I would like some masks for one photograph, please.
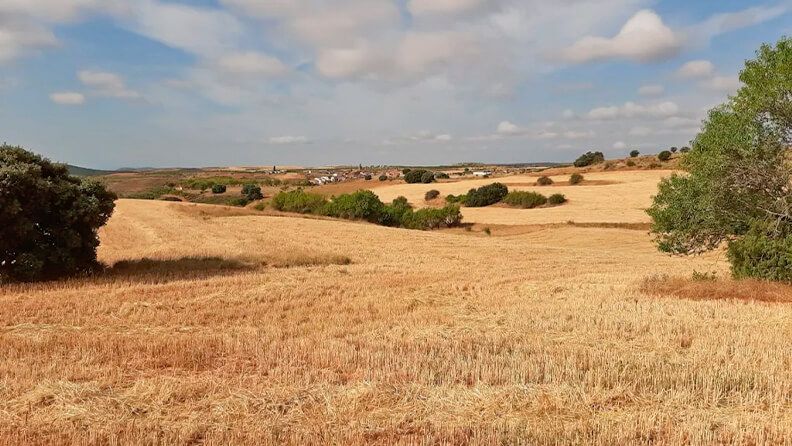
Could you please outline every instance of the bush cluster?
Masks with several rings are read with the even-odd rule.
[[[471,189],[467,194],[464,201],[464,204],[469,207],[485,207],[499,202],[505,198],[508,193],[508,187],[501,183],[495,183],[475,189]]]
[[[222,194],[226,192],[227,190],[227,186],[222,184],[214,184],[211,189],[213,194]]]
[[[660,152],[657,157],[658,159],[659,160],[664,162],[669,160],[671,158],[672,154],[670,151],[666,150],[661,152]]]
[[[547,199],[544,195],[534,192],[514,191],[507,194],[503,201],[510,206],[526,209],[530,209],[545,205],[547,203]]]
[[[452,194],[450,194],[446,196],[445,201],[450,204],[465,204],[467,198],[467,194],[463,194],[456,196]]]
[[[350,194],[345,194],[335,197],[331,200],[327,200],[316,194],[307,193],[301,189],[287,192],[281,192],[273,198],[273,208],[283,211],[303,213],[355,220],[364,220],[385,226],[424,230],[457,226],[461,223],[462,216],[458,205],[450,205],[439,209],[431,208],[414,211],[405,197],[396,198],[391,204],[384,204],[373,191],[363,190]]]
[[[546,176],[541,176],[537,181],[537,185],[542,186],[548,186],[553,184],[554,183],[552,179]]]
[[[560,205],[566,202],[567,200],[564,194],[552,194],[548,199],[548,204],[553,206]]]
[[[432,189],[426,192],[424,197],[426,201],[430,201],[435,199],[439,197],[441,193],[437,190]]]
[[[243,197],[249,201],[254,201],[264,199],[261,188],[258,184],[252,183],[248,183],[243,185],[241,193],[242,193]]]
[[[595,152],[590,151],[585,154],[581,155],[574,163],[574,167],[586,167],[591,165],[598,164],[604,162],[605,158],[603,153],[599,151]]]
[[[431,183],[435,181],[435,176],[434,172],[422,169],[412,170],[404,169],[407,171],[404,175],[405,182],[411,184],[422,183],[427,184]]]
[[[569,182],[572,185],[577,185],[583,182],[584,178],[584,176],[578,173],[575,173],[571,175]]]

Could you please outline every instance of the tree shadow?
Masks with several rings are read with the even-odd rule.
[[[202,279],[218,276],[228,276],[255,270],[258,266],[237,260],[225,259],[218,257],[186,257],[177,259],[151,259],[147,258],[118,262],[112,266],[105,269],[98,277],[114,281],[127,281],[153,283],[164,283],[179,280]]]

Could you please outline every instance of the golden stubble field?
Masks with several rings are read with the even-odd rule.
[[[786,444],[792,442],[792,308],[789,304],[718,300],[691,300],[642,292],[646,279],[662,274],[689,278],[694,270],[726,273],[726,264],[718,254],[692,259],[670,258],[657,253],[645,231],[557,226],[515,236],[491,237],[455,232],[417,232],[356,223],[256,215],[252,212],[186,204],[121,200],[112,221],[102,232],[101,260],[115,266],[103,278],[0,288],[0,443],[13,444],[643,444]],[[621,200],[611,202],[618,213]]]

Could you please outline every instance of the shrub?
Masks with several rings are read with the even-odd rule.
[[[254,201],[258,200],[263,199],[262,191],[260,186],[254,183],[248,183],[243,185],[241,192],[245,199],[249,201]]]
[[[592,165],[601,163],[605,160],[603,152],[592,152],[590,151],[585,154],[581,155],[574,163],[574,167],[586,167]]]
[[[368,174],[367,173],[364,177],[365,182],[366,181],[368,181],[372,180],[372,175]]]
[[[450,177],[449,175],[443,172],[439,172],[435,174],[435,179],[449,179]]]
[[[430,201],[435,199],[439,197],[441,193],[437,190],[432,189],[434,190],[427,191],[425,195],[425,201]]]
[[[424,178],[430,178],[428,182],[431,183],[434,179],[433,173],[426,170],[420,169],[408,171],[404,176],[405,182],[412,184],[420,183],[424,182],[425,184]]]
[[[635,167],[636,165],[636,163],[634,161],[630,160],[629,159],[626,163],[627,166],[630,167]]]
[[[583,182],[584,178],[584,176],[578,173],[573,173],[570,178],[569,183],[573,185],[577,185]]]
[[[336,197],[322,208],[321,213],[325,215],[340,218],[356,220],[366,220],[372,222],[377,222],[384,207],[378,196],[371,191],[367,190],[362,190],[351,194],[344,194]]]
[[[450,194],[446,196],[445,201],[450,204],[456,203],[460,204],[464,204],[466,202],[467,196],[466,194],[455,196],[452,194]]]
[[[463,219],[458,205],[449,205],[441,209],[433,208],[425,208],[417,211],[404,214],[402,225],[406,228],[411,229],[426,230],[444,227],[454,227],[459,225]]]
[[[672,154],[671,152],[666,150],[667,151],[663,151],[658,154],[657,159],[664,162],[669,160],[671,158]]]
[[[422,183],[427,184],[431,183],[435,181],[435,175],[433,172],[427,171],[421,176],[421,181]]]
[[[553,184],[554,183],[552,179],[546,176],[541,176],[537,181],[537,185],[542,186],[548,186]]]
[[[635,158],[639,156],[640,155],[640,151],[636,150],[632,150],[630,153],[630,157]]]
[[[564,194],[552,194],[548,199],[548,204],[555,206],[565,203],[567,200]]]
[[[388,176],[383,174],[384,175],[380,175],[378,179],[380,180],[378,181],[386,181],[388,180]]]
[[[675,153],[679,150],[678,149],[677,147],[671,147],[670,150],[670,152]]]
[[[238,197],[240,198],[233,198],[228,201],[228,205],[231,206],[243,207],[247,206],[250,202],[247,198],[243,197]]]
[[[18,147],[0,145],[0,282],[11,281],[21,281],[25,282],[56,279],[71,275],[92,272],[100,268],[96,255],[96,249],[99,244],[98,229],[106,223],[114,209],[115,195],[98,182],[70,176],[66,165],[54,164],[46,159]]]
[[[738,279],[751,278],[792,283],[792,231],[788,230],[784,233],[779,234],[776,228],[768,222],[761,221],[753,224],[745,236],[729,243],[728,254],[734,276]]]
[[[530,209],[545,205],[547,202],[547,198],[543,195],[534,192],[514,191],[508,193],[506,197],[502,200],[508,205],[525,209]]]
[[[273,208],[280,211],[302,213],[317,213],[326,205],[327,200],[319,194],[308,193],[301,189],[297,189],[289,192],[280,192],[273,198],[272,203]]]
[[[393,200],[392,204],[383,206],[383,210],[379,218],[378,223],[385,226],[389,226],[398,227],[402,226],[406,214],[412,213],[412,208],[405,197],[401,196]]]
[[[402,170],[402,174],[405,175],[406,175],[412,170],[408,168],[406,168]]]
[[[226,192],[227,190],[227,186],[220,184],[216,184],[212,186],[212,193],[215,194],[222,194]]]
[[[465,205],[471,207],[482,207],[491,205],[500,202],[508,193],[508,188],[504,185],[500,183],[495,183],[476,189],[471,189],[468,193],[464,202]]]
[[[680,149],[680,153],[687,153],[691,151],[690,147],[685,146],[687,147],[683,147]]]

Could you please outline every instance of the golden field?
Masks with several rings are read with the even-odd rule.
[[[792,444],[792,308],[781,298],[768,302],[733,299],[729,292],[710,297],[699,284],[678,296],[695,270],[727,277],[727,264],[720,253],[694,258],[673,258],[657,253],[646,231],[557,225],[502,237],[462,231],[421,232],[329,220],[266,216],[248,210],[164,202],[121,200],[109,225],[103,229],[100,259],[112,266],[103,277],[0,288],[0,444],[341,444]],[[571,203],[562,207],[522,211],[493,207],[465,213],[467,220],[509,224],[581,222],[646,222],[639,208],[647,206],[661,172],[587,174],[605,184],[540,188],[568,194]],[[467,191],[475,181],[415,187],[397,184],[375,190],[385,200],[403,194],[418,204],[429,187],[453,194]],[[506,184],[533,181],[526,178],[508,178]],[[788,297],[788,288],[772,291]],[[730,286],[722,279],[711,287]]]

